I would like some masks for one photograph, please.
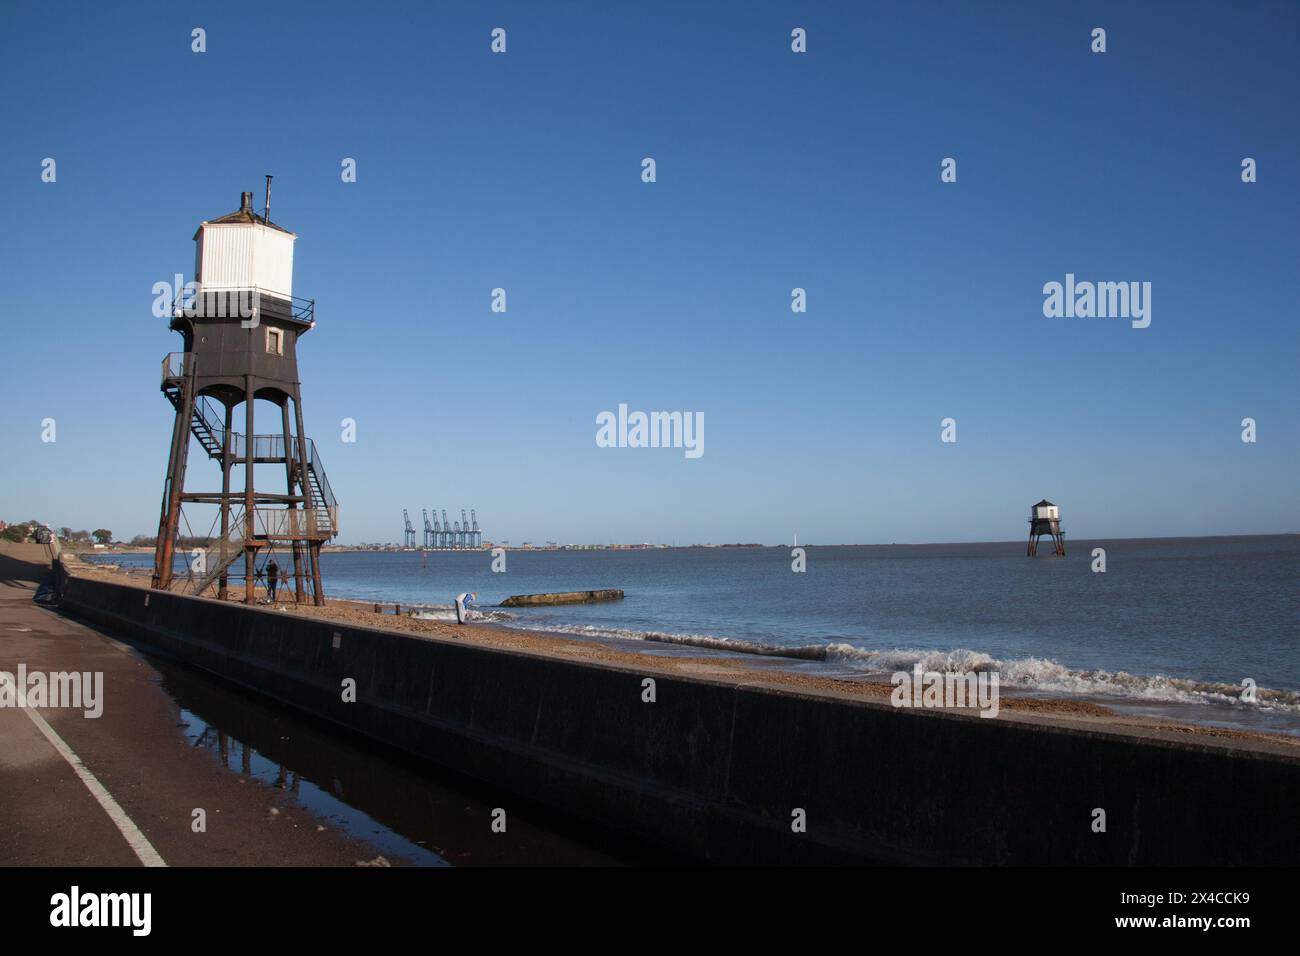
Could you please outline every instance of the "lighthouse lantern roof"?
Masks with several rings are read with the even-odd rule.
[[[222,217],[202,222],[195,233],[196,251],[195,276],[205,291],[252,289],[287,300],[292,298],[293,251],[296,235],[255,212],[252,207],[252,192],[243,192],[239,209]]]
[[[260,225],[291,236],[297,236],[293,232],[268,220],[262,215],[257,214],[252,207],[252,192],[241,192],[241,203],[240,208],[223,216],[207,220],[201,223],[193,238],[197,239],[204,226],[237,224]]]

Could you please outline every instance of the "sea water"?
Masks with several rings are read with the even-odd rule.
[[[321,559],[327,595],[427,607],[430,615],[448,617],[455,593],[476,590],[486,621],[619,642],[641,642],[667,635],[725,654],[775,646],[798,655],[787,666],[838,676],[875,676],[923,665],[924,670],[998,670],[1003,690],[1093,700],[1132,713],[1172,716],[1201,723],[1300,734],[1300,536],[1070,541],[1063,560],[1045,548],[1029,559],[1022,543],[806,547],[806,572],[795,573],[790,548],[709,547],[631,550],[507,551],[506,572],[494,573],[490,552],[326,552]],[[625,600],[602,604],[502,609],[491,608],[511,594],[622,587]],[[150,554],[104,557],[127,566],[149,564]],[[1260,687],[1258,704],[1242,703],[1243,681]],[[1093,548],[1105,549],[1105,572],[1094,571]]]

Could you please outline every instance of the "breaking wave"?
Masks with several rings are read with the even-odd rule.
[[[520,626],[533,631],[568,634],[594,638],[609,638],[696,647],[729,652],[807,660],[822,661],[827,660],[827,645],[784,646],[706,635],[673,633],[590,626],[549,625],[530,622],[520,622]]]
[[[944,651],[899,648],[871,650],[844,643],[784,646],[700,634],[680,634],[590,626],[548,625],[519,620],[517,624],[530,630],[598,638],[609,638],[694,647],[725,652],[823,662],[832,667],[868,674],[890,674],[919,665],[926,671],[953,672],[998,672],[1001,687],[1039,693],[1106,696],[1139,701],[1232,705],[1300,715],[1300,692],[1257,688],[1255,704],[1242,703],[1242,686],[1161,675],[1148,676],[1119,671],[1071,669],[1050,659],[1030,657],[1002,661],[985,653],[963,648]]]
[[[450,605],[424,606],[414,611],[410,616],[416,619],[447,622],[454,622],[456,618],[454,607]],[[501,623],[515,620],[515,616],[505,611],[482,609],[475,609],[470,612],[468,623]]]
[[[1160,675],[1148,676],[1119,671],[1071,669],[1049,659],[1031,657],[1002,661],[984,653],[965,649],[938,651],[911,649],[869,650],[842,643],[827,646],[827,661],[863,671],[890,672],[913,669],[918,663],[925,671],[998,672],[1001,686],[1040,692],[1110,696],[1157,702],[1223,704],[1253,707],[1263,710],[1300,713],[1300,692],[1257,688],[1255,704],[1246,704],[1241,701],[1242,687],[1237,685]]]

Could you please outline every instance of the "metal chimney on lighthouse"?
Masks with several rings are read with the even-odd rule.
[[[324,604],[319,565],[320,546],[338,533],[338,507],[313,442],[305,436],[296,350],[299,338],[315,327],[314,302],[293,296],[292,274],[295,234],[253,211],[251,192],[243,192],[238,210],[200,224],[196,233],[195,280],[177,293],[168,327],[182,336],[184,348],[163,360],[161,390],[176,410],[156,547],[153,586],[164,590],[173,586],[173,558],[184,504],[216,505],[219,509],[220,536],[192,563],[188,590],[198,595],[217,583],[219,597],[226,597],[228,568],[243,555],[245,602],[254,603],[255,569],[259,555],[282,547],[292,555],[296,601],[305,601],[308,579],[314,604]],[[191,435],[221,469],[221,492],[186,492],[184,486]],[[255,433],[254,408],[257,399],[280,409],[268,434]],[[242,471],[243,489],[231,489],[234,469]],[[235,431],[235,409],[242,405],[243,432]]]
[[[1054,542],[1054,553],[1059,556],[1065,556],[1064,534],[1060,526],[1059,507],[1044,498],[1032,506],[1029,519],[1030,527],[1027,556],[1036,556],[1038,541],[1042,535],[1051,535]]]

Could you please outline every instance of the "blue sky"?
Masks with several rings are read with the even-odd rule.
[[[0,516],[135,534],[156,529],[172,410],[157,390],[158,361],[181,341],[150,313],[152,283],[192,271],[194,229],[275,173],[272,218],[298,233],[294,292],[317,299],[318,327],[299,346],[306,418],[343,508],[344,541],[400,539],[401,508],[476,508],[488,538],[576,541],[914,542],[1021,538],[1029,504],[1051,497],[1072,537],[1296,532],[1300,517],[1296,317],[1300,60],[1300,7],[1295,4],[792,3],[225,4],[5,4],[0,32],[5,368],[0,384]],[[1042,286],[1070,272],[1085,280],[1152,282],[1152,322],[1044,318]],[[618,407],[704,412],[707,451],[597,448],[595,415]],[[216,466],[192,455],[190,487],[214,487]],[[490,54],[491,28],[507,29],[508,53]],[[790,52],[793,27],[807,28],[809,53]],[[1241,183],[1241,158],[1257,159],[1259,182]],[[508,313],[489,311],[492,288],[507,289]],[[939,442],[942,418],[957,419],[957,443]],[[957,159],[958,182],[940,183],[942,158]],[[807,289],[808,313],[790,312],[793,287]],[[1107,29],[1107,53],[1089,52],[1094,26]],[[40,182],[42,158],[57,159],[57,183]],[[340,442],[342,418],[358,421],[357,443]],[[1258,421],[1258,443],[1239,440],[1245,416]],[[340,181],[342,158],[357,159],[357,183]],[[207,30],[207,53],[190,52],[193,27]],[[43,418],[57,420],[57,443],[40,442]],[[645,156],[656,159],[658,182],[640,182]]]

